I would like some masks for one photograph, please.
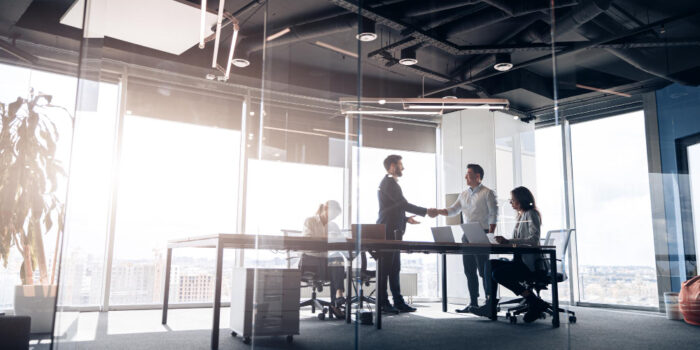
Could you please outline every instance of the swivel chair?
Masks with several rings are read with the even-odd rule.
[[[557,257],[557,274],[556,279],[558,283],[562,282],[567,280],[565,261],[565,255],[567,251],[571,234],[576,229],[549,230],[542,245],[551,246],[555,246]],[[542,290],[547,290],[551,282],[549,261],[547,257],[544,265],[547,269],[537,271],[532,274],[530,279],[526,281],[527,287],[533,289],[539,297]],[[499,303],[499,306],[507,304],[518,304],[515,306],[507,309],[506,317],[512,324],[517,323],[517,315],[528,312],[529,308],[523,297]],[[559,308],[554,310],[552,304],[547,302],[547,306],[540,318],[544,318],[544,314],[554,315],[554,311],[568,314],[570,323],[575,323],[576,319],[575,312]]]
[[[324,287],[330,287],[330,280],[328,275],[327,262],[327,258],[303,254],[298,265],[301,272],[301,287],[312,287],[312,292],[311,299],[301,302],[299,307],[311,306],[311,312],[315,314],[317,308],[321,311],[317,316],[319,320],[324,320],[332,304],[331,302],[317,298],[317,292],[322,292]]]

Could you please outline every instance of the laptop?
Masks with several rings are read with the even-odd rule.
[[[436,243],[455,243],[454,237],[451,226],[444,226],[440,227],[431,227],[431,229],[435,244]]]
[[[475,244],[477,243],[486,244],[497,244],[497,240],[496,242],[492,235],[487,235],[484,230],[479,223],[467,223],[460,225],[462,229],[467,242]]]
[[[352,239],[357,240],[359,226],[361,226],[362,232],[362,239],[375,240],[386,240],[386,229],[384,224],[352,224],[351,229]]]

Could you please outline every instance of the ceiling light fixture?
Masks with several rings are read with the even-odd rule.
[[[341,132],[341,131],[328,130],[324,129],[314,128],[313,130],[315,131],[328,133],[342,135],[346,135],[346,134],[352,137],[356,137],[358,136],[357,134]]]
[[[440,115],[443,113],[440,111],[416,111],[394,110],[356,110],[352,111],[347,111],[343,112],[344,114],[353,115],[373,114],[376,115]]]
[[[231,66],[237,39],[239,31],[239,26],[237,22],[233,22],[233,33],[230,48],[228,59],[226,67],[225,79],[227,80],[229,79]]]
[[[418,63],[418,61],[416,58],[416,50],[413,48],[406,48],[401,50],[401,57],[399,61],[400,64],[408,66],[414,65]]]
[[[373,114],[377,115],[385,114],[389,115],[393,114],[397,115],[406,114],[429,115],[442,115],[444,110],[457,110],[472,109],[495,110],[504,110],[509,108],[509,100],[503,99],[455,98],[457,97],[445,98],[363,98],[361,102],[364,109],[358,110],[354,110],[358,99],[348,97],[346,98],[340,98],[341,112],[344,108],[348,108],[341,113],[348,114]],[[388,109],[388,105],[401,105],[401,109]],[[365,108],[373,105],[380,105],[370,109]],[[382,110],[379,106],[386,108]]]
[[[452,109],[456,110],[469,109],[503,109],[506,107],[502,105],[491,105],[486,104],[482,105],[409,105],[405,108],[410,109],[425,109],[429,110],[442,109]]]
[[[232,60],[232,64],[237,67],[242,68],[244,68],[250,65],[250,61],[246,59],[240,58],[235,58]]]
[[[292,30],[288,27],[287,27],[267,37],[266,40],[268,42],[276,39],[290,32]]]
[[[200,29],[200,33],[199,48],[202,49],[205,47],[205,37],[206,25],[205,20],[207,9],[206,0],[201,0],[201,12]]]
[[[364,42],[369,42],[375,40],[377,36],[375,29],[375,23],[373,20],[363,17],[360,23],[360,27],[358,29],[358,33],[355,38]]]
[[[505,72],[503,71],[508,71],[513,68],[513,65],[511,61],[511,57],[509,53],[500,53],[495,55],[494,69],[500,71]]]
[[[268,126],[265,126],[264,129],[276,131],[286,132],[293,133],[309,135],[314,136],[324,137],[328,137],[328,135],[317,133],[310,132],[299,130],[272,127]]]
[[[216,29],[214,49],[212,61],[212,68],[217,68],[217,59],[220,40],[221,28],[223,19],[223,15],[224,5],[225,0],[219,0],[219,4]]]
[[[320,41],[316,41],[314,44],[321,47],[334,51],[341,54],[355,58],[359,58],[357,54],[337,47]]]
[[[392,132],[394,130],[393,127],[388,127],[387,130],[388,132]]]

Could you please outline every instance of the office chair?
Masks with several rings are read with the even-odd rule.
[[[556,246],[557,260],[557,274],[556,279],[558,283],[567,280],[565,261],[564,257],[567,251],[571,234],[575,229],[548,230],[543,245],[552,246]],[[547,287],[551,282],[549,263],[548,256],[544,265],[548,267],[544,270],[536,271],[526,283],[527,287],[535,290],[539,298],[541,290],[547,290]],[[517,315],[528,312],[528,306],[523,297],[515,299],[499,303],[499,306],[507,304],[517,304],[516,306],[507,309],[506,318],[512,323],[517,323]],[[549,302],[547,307],[543,312],[552,316],[555,312],[559,312],[569,314],[569,323],[576,323],[576,317],[574,312],[560,308],[555,311]]]
[[[327,315],[332,318],[334,314],[329,311],[335,307],[333,303],[334,299],[334,291],[331,289],[331,302],[317,298],[317,292],[322,292],[324,287],[331,287],[328,269],[328,259],[324,257],[320,257],[303,254],[299,264],[299,268],[301,272],[301,287],[312,287],[312,293],[311,299],[301,302],[299,307],[311,306],[311,312],[315,314],[317,308],[321,311],[317,316],[319,320],[324,320]]]
[[[353,272],[355,276],[360,276],[360,283],[366,285],[364,286],[369,287],[371,283],[376,283],[376,271],[367,270],[367,260],[366,253],[362,251],[361,260],[361,266],[359,270],[355,269]],[[372,295],[376,290],[376,289],[369,294],[371,295],[364,295],[364,290],[360,290],[360,288],[355,280],[352,284],[354,293],[350,301],[351,305],[358,304],[359,309],[362,309],[365,302],[374,305],[376,300]]]

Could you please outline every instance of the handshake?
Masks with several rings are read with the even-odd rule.
[[[431,208],[427,209],[427,214],[430,218],[434,218],[438,215],[441,214],[442,211],[438,209],[434,208]]]

